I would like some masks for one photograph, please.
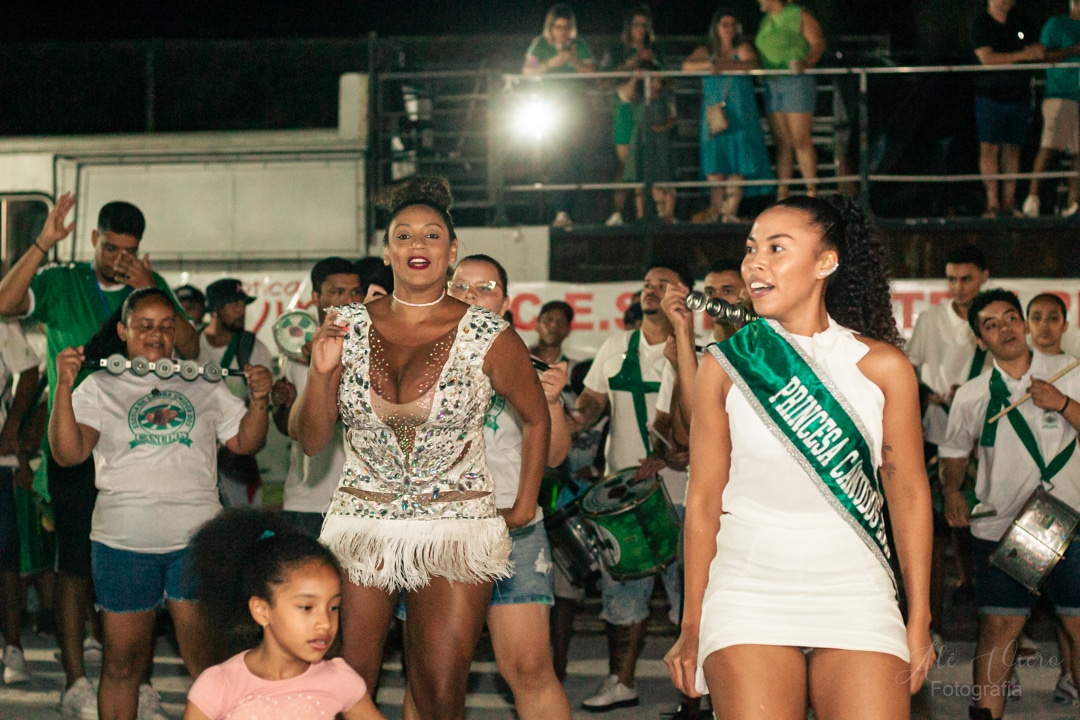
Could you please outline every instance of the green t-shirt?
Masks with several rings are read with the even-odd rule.
[[[124,301],[133,290],[129,285],[113,290],[105,290],[100,287],[91,264],[86,262],[50,265],[40,269],[31,282],[30,289],[33,294],[33,309],[29,316],[43,323],[46,335],[48,360],[47,369],[50,392],[50,412],[56,379],[55,361],[58,353],[67,348],[85,345],[107,319]],[[163,278],[154,272],[155,285],[172,295],[171,291]]]
[[[797,5],[788,4],[778,13],[774,15],[766,13],[763,18],[754,43],[760,54],[763,69],[788,69],[792,61],[800,61],[806,59],[810,50],[809,43],[803,35],[801,27],[802,8]]]
[[[536,57],[539,64],[542,64],[559,54],[556,48],[541,35],[534,39],[527,50],[526,57]],[[590,46],[581,38],[576,38],[573,42],[576,56],[579,61],[590,61],[593,57]],[[548,71],[552,73],[569,73],[576,72],[575,68],[570,62]]]
[[[1080,43],[1080,22],[1067,15],[1060,15],[1050,18],[1042,28],[1040,42],[1049,50],[1059,50]],[[1080,98],[1080,71],[1073,69],[1048,69],[1046,73],[1045,98],[1058,98],[1076,101]],[[1068,58],[1067,61],[1074,61],[1078,58]]]

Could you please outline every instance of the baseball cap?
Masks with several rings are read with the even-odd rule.
[[[257,299],[246,294],[240,281],[234,278],[224,278],[211,283],[206,290],[206,309],[211,312],[224,305],[238,300],[242,300],[249,305]]]
[[[190,300],[205,303],[206,298],[202,291],[192,285],[183,285],[174,290],[175,297],[181,302]]]

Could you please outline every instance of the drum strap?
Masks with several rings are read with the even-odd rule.
[[[750,323],[728,340],[707,347],[766,426],[804,470],[836,511],[854,530],[892,576],[881,488],[872,458],[869,436],[855,410],[831,380],[775,320],[758,320]]]
[[[1046,465],[1032,431],[1017,407],[1006,414],[1011,426],[1040,471],[1040,480],[1052,488],[1051,480],[1070,460],[1076,447],[1075,439],[1071,442]],[[990,390],[990,399],[980,441],[981,447],[995,447],[998,423],[990,423],[989,419],[1011,403],[1009,390],[999,370],[995,367],[991,375],[989,386]]]
[[[636,330],[631,334],[625,356],[619,372],[608,380],[609,389],[631,392],[637,422],[646,453],[651,453],[651,445],[649,437],[649,426],[648,409],[645,396],[649,393],[659,393],[660,382],[643,382],[638,351],[640,340],[641,330]]]

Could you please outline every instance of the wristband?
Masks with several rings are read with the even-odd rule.
[[[1063,414],[1065,412],[1071,401],[1071,397],[1067,396],[1064,404],[1060,410],[1059,409],[1059,414]]]
[[[47,250],[41,246],[40,245],[36,239],[35,239],[33,243],[34,246],[39,250],[47,257],[48,255],[48,250]]]

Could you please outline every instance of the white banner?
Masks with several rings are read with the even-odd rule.
[[[535,326],[540,307],[547,301],[558,299],[567,302],[575,309],[575,318],[566,347],[568,356],[581,359],[593,356],[608,334],[623,329],[622,318],[633,294],[642,287],[640,282],[578,284],[554,282],[525,282],[510,284],[511,306],[515,326],[528,344],[536,341]],[[246,292],[258,299],[248,309],[247,324],[273,352],[278,352],[270,332],[274,322],[281,314],[292,308],[308,309],[312,306],[310,282],[306,273],[285,270],[268,272],[168,272],[162,273],[174,288],[183,284],[191,284],[203,289],[210,283],[225,276],[238,278],[243,284]],[[903,334],[909,336],[919,313],[931,305],[948,300],[945,280],[896,280],[891,283],[894,314]],[[1071,327],[1078,327],[1077,309],[1080,305],[1080,279],[1005,279],[991,279],[988,287],[1000,287],[1016,291],[1024,305],[1037,294],[1048,292],[1058,295],[1066,304]],[[699,323],[705,328],[709,318],[699,313]]]

